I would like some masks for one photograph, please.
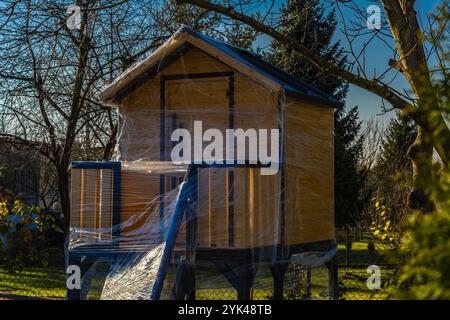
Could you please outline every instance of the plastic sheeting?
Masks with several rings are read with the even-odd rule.
[[[108,299],[222,299],[319,298],[328,296],[328,267],[334,252],[333,109],[303,97],[289,95],[282,89],[278,92],[264,86],[266,74],[286,80],[286,75],[262,62],[256,57],[235,48],[232,55],[220,49],[214,57],[210,48],[216,44],[201,37],[188,38],[193,43],[187,43],[180,34],[156,53],[159,57],[133,70],[133,82],[126,88],[118,85],[127,81],[126,74],[113,86],[121,88],[116,94],[121,120],[121,131],[116,163],[77,163],[73,165],[71,184],[71,220],[69,245],[70,263],[82,265],[83,283],[82,297]],[[236,54],[245,58],[246,76],[237,69],[242,62],[233,63]],[[146,76],[135,74],[146,69]],[[315,287],[321,294],[311,292]],[[203,48],[199,41],[207,41]],[[254,71],[247,69],[257,64]]]
[[[263,197],[248,196],[249,193],[264,193],[264,189],[254,190],[260,186],[246,184],[242,195],[234,193],[227,177],[233,172],[233,183],[240,181],[237,173],[254,181],[261,178],[259,168],[204,168],[200,166],[190,181],[186,174],[186,166],[175,166],[169,163],[136,162],[132,165],[121,165],[121,188],[115,190],[112,184],[114,172],[110,169],[82,169],[82,164],[72,170],[72,199],[81,201],[72,203],[72,209],[69,251],[72,256],[78,256],[81,260],[72,260],[88,266],[83,278],[94,277],[96,281],[83,279],[83,292],[98,292],[91,297],[109,300],[163,299],[181,299],[193,294],[197,299],[233,299],[246,296],[242,291],[249,290],[250,298],[267,299],[273,298],[274,292],[273,273],[277,266],[284,266],[284,298],[328,298],[328,273],[325,267],[336,251],[330,251],[320,243],[307,243],[305,249],[286,246],[287,251],[281,251],[280,243],[282,232],[271,232],[282,223],[278,207],[272,204],[278,202],[279,193],[274,192]],[[316,273],[316,293],[306,290],[308,274],[311,283],[311,272]],[[264,207],[271,213],[274,224],[265,223],[259,216]],[[120,213],[114,211],[114,199],[120,197]],[[182,213],[179,223],[174,222],[177,208]],[[160,279],[160,291],[155,296],[155,283]],[[162,181],[168,190],[159,195]],[[214,173],[223,175],[225,179],[213,179]],[[92,263],[97,260],[106,261],[106,266]],[[114,213],[120,217],[114,225]],[[103,271],[97,270],[101,266]]]

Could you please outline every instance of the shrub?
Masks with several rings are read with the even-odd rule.
[[[0,264],[10,272],[14,272],[21,271],[25,265],[34,265],[38,264],[44,266],[48,265],[48,253],[43,244],[42,234],[39,229],[38,221],[39,213],[39,208],[35,206],[30,206],[19,199],[16,199],[11,191],[4,189],[0,191]]]
[[[405,258],[405,264],[399,269],[398,288],[393,292],[392,297],[403,299],[450,299],[450,174],[446,174],[439,186],[434,186],[433,194],[438,204],[436,212],[426,215],[416,214],[410,218],[406,233],[403,238],[402,248],[402,252]]]

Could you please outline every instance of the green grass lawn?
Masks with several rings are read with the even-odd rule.
[[[387,262],[387,254],[389,253],[389,249],[384,245],[379,243],[375,243],[375,251],[371,252],[368,250],[368,246],[367,242],[354,242],[351,247],[349,259],[349,264],[358,264],[370,266],[368,265],[373,264],[383,264]],[[346,249],[344,244],[339,244],[338,247],[339,251],[338,256],[338,264],[346,264],[345,253]]]
[[[6,299],[10,296],[21,297],[36,297],[48,299],[64,299],[66,296],[65,276],[63,269],[45,268],[25,268],[22,272],[13,274],[5,271],[4,269],[0,268],[0,298]]]
[[[0,299],[27,297],[37,297],[47,299],[65,299],[66,295],[64,268],[25,268],[21,273],[11,274],[0,268]],[[385,251],[382,246],[376,244],[376,252],[368,252],[367,243],[355,242],[352,246],[350,257],[351,268],[343,267],[339,268],[339,277],[343,290],[342,298],[350,300],[385,299],[387,294],[385,287],[388,283],[387,279],[393,277],[394,270],[388,267],[382,267],[382,290],[369,290],[366,285],[366,281],[369,275],[365,269],[370,265],[385,262]],[[198,281],[197,299],[236,299],[236,292],[223,277],[216,272],[199,269],[197,273]],[[252,294],[253,299],[269,299],[272,294],[272,279],[267,267],[263,265],[258,272]],[[327,268],[313,269],[312,276],[311,299],[322,299],[327,298],[328,291],[327,282]],[[293,290],[298,283],[301,276],[292,270],[287,273],[285,284],[286,290]],[[87,297],[97,300],[100,296],[104,281],[96,278],[91,283],[92,290]],[[339,244],[338,260],[340,264],[345,264],[345,246]],[[169,274],[167,279],[170,283],[173,276]],[[300,286],[300,292],[304,292],[304,288]]]
[[[374,242],[375,246],[375,251],[369,252],[367,242],[353,242],[351,248],[349,262],[351,268],[344,267],[346,263],[345,252],[345,245],[339,244],[338,262],[341,266],[339,269],[339,278],[343,287],[342,298],[349,300],[379,300],[386,299],[388,293],[387,287],[392,285],[391,281],[395,276],[395,270],[394,266],[388,266],[389,259],[390,249],[385,245],[378,242]],[[366,283],[367,279],[370,275],[367,271],[367,267],[371,265],[379,265],[381,270],[381,289],[377,290],[368,290]]]
[[[388,298],[388,288],[390,284],[389,282],[394,276],[395,271],[393,268],[385,267],[381,267],[381,288],[378,290],[372,290],[368,289],[366,282],[369,275],[364,268],[357,269],[355,268],[341,268],[339,271],[339,278],[343,285],[341,298],[345,300],[384,300]]]

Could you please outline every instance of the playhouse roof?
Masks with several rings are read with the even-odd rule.
[[[197,47],[237,70],[246,76],[256,81],[269,89],[277,92],[283,90],[288,94],[293,94],[302,98],[315,100],[318,102],[333,105],[339,104],[339,102],[335,97],[324,92],[310,85],[304,81],[267,62],[260,56],[240,47],[234,46],[202,34],[186,26],[183,26],[175,33],[160,47],[144,60],[134,65],[122,74],[102,90],[99,96],[100,100],[105,103],[111,105],[117,105],[117,96],[125,89],[149,73],[150,69],[156,72],[163,67],[163,60],[176,53],[187,45]]]

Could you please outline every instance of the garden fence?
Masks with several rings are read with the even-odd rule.
[[[22,272],[10,273],[0,269],[0,299],[66,299],[66,280],[62,268],[25,268]],[[381,277],[381,288],[368,289],[367,280],[371,274],[367,272],[367,265],[340,265],[338,284],[339,299],[346,300],[379,300],[388,298],[389,292],[388,288],[393,286],[395,266],[389,265],[380,265]],[[302,299],[328,299],[328,274],[326,268],[312,269],[309,282],[304,271],[299,269],[288,274],[285,280],[285,299],[293,300]],[[208,285],[201,283],[201,271],[197,285],[197,300],[212,299],[218,300],[237,299],[236,291],[224,280],[218,282],[217,286],[212,288]],[[273,292],[271,280],[269,276],[262,275],[256,278],[251,294],[253,300],[266,300],[272,298]],[[88,296],[91,299],[98,299],[100,295],[102,284],[97,282]]]

